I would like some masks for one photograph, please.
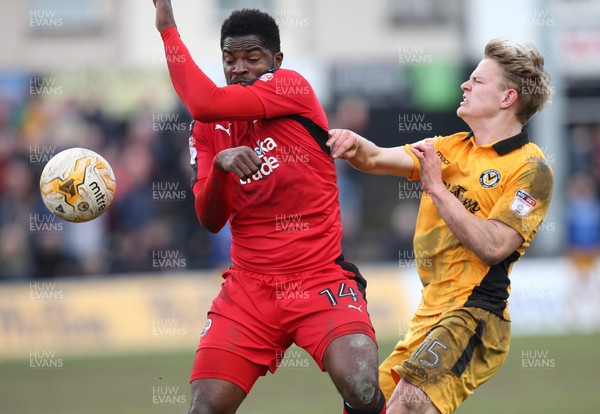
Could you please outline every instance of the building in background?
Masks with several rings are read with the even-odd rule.
[[[187,161],[188,116],[173,91],[168,79],[162,43],[154,27],[154,10],[150,1],[128,0],[25,0],[4,7],[0,20],[6,36],[0,47],[0,256],[12,263],[0,276],[7,278],[193,269],[220,264],[222,242],[201,229],[193,213]],[[359,0],[210,0],[199,2],[173,1],[181,34],[197,62],[217,84],[223,84],[219,46],[220,24],[234,8],[258,7],[272,14],[280,25],[285,66],[297,70],[310,80],[334,122],[342,102],[360,100],[369,111],[361,132],[383,146],[401,145],[436,134],[447,134],[467,127],[454,113],[461,94],[459,84],[471,73],[489,38],[500,36],[516,42],[533,41],[545,55],[553,76],[554,102],[532,122],[533,137],[545,153],[557,176],[552,210],[528,256],[561,255],[567,244],[566,216],[570,200],[565,190],[570,176],[580,170],[588,171],[597,187],[600,176],[600,126],[600,0],[513,0],[502,2],[467,0],[374,0],[367,3]],[[117,199],[106,218],[87,227],[56,222],[43,208],[37,194],[37,178],[47,158],[63,148],[76,145],[94,148],[109,158],[118,175]],[[360,261],[396,261],[411,237],[406,225],[398,226],[399,219],[408,220],[420,196],[418,185],[390,177],[369,177],[350,170],[342,172],[347,188],[359,188],[361,199],[341,197],[353,219],[352,259]],[[187,260],[179,269],[153,268],[153,255],[178,254]],[[81,240],[88,231],[98,242],[71,246],[65,240]]]

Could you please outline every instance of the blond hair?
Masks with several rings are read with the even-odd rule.
[[[548,102],[552,92],[550,85],[550,76],[544,67],[544,58],[533,45],[522,46],[518,45],[509,45],[505,40],[493,39],[485,47],[485,58],[490,58],[499,64],[501,68],[508,87],[514,89],[519,93],[516,116],[523,125]]]

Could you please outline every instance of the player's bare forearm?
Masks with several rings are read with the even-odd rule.
[[[491,266],[501,262],[519,247],[523,241],[520,235],[506,224],[492,220],[485,220],[469,212],[458,199],[443,186],[427,193],[432,199],[441,217],[456,237],[479,257],[484,264]]]
[[[161,32],[165,29],[172,26],[176,26],[173,12],[170,0],[152,0],[156,8],[156,15],[155,24],[158,31]]]
[[[452,194],[446,187],[442,179],[441,162],[436,152],[433,140],[425,140],[416,144],[412,148],[414,154],[419,160],[421,168],[420,175],[421,184],[424,192],[431,197],[440,215],[453,233],[464,245],[470,249],[481,259],[483,263],[490,266],[498,263],[515,251],[524,241],[518,232],[507,225],[498,221],[482,219],[469,212],[463,205],[461,201]]]
[[[345,159],[355,168],[363,172],[374,174],[387,175],[410,176],[414,167],[414,163],[412,159],[402,147],[386,148],[379,147],[375,144],[367,139],[349,130],[334,129],[330,131],[330,137],[327,144],[331,149],[331,155],[334,159],[337,158]]]

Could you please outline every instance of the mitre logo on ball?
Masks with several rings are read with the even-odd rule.
[[[101,156],[93,151],[82,148],[71,148],[57,154],[49,160],[41,175],[40,182],[40,190],[44,204],[52,213],[64,220],[72,222],[84,222],[94,219],[103,214],[112,202],[116,188],[116,183],[114,173],[108,162]]]

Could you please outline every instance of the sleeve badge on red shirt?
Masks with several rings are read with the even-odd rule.
[[[188,141],[189,145],[190,158],[190,162],[191,166],[196,164],[196,159],[198,154],[195,145],[195,138],[192,136],[190,136]]]
[[[258,78],[258,79],[262,81],[267,82],[273,79],[274,78],[274,74],[272,73],[266,73],[262,75]]]
[[[205,336],[207,334],[210,329],[212,325],[212,319],[208,318],[200,334],[201,337]]]
[[[535,198],[531,196],[528,192],[523,189],[519,189],[516,193],[515,197],[512,202],[510,207],[512,212],[519,216],[525,216],[529,214],[532,209],[536,206],[537,202]]]

